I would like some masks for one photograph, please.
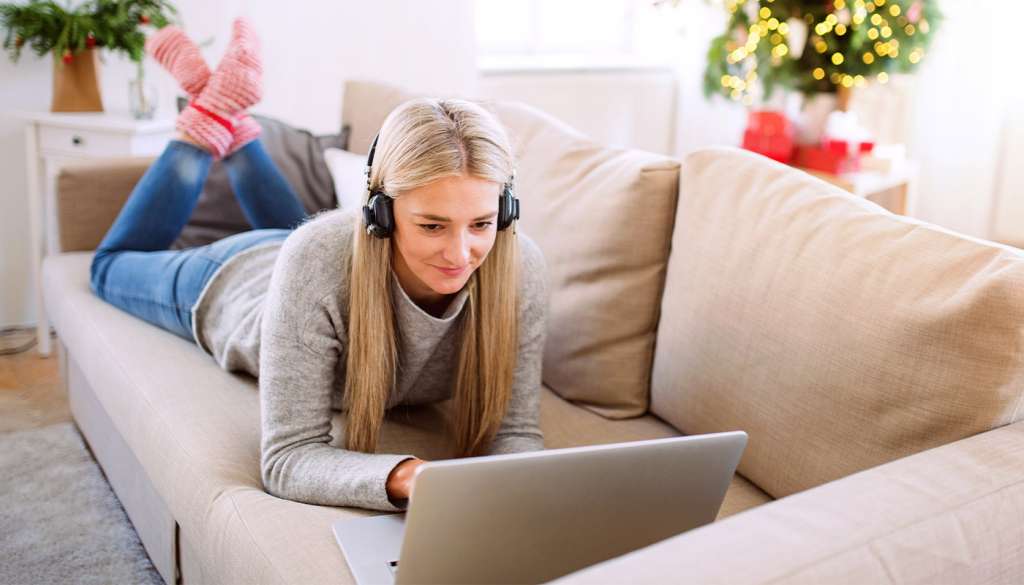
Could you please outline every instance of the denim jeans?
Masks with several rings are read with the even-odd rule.
[[[169,250],[192,214],[211,166],[212,158],[208,152],[187,142],[175,140],[171,142],[139,181],[96,251],[91,266],[90,288],[100,298],[140,318],[189,340],[195,339],[191,321],[191,310],[204,286],[222,264],[239,252],[260,243],[285,239],[306,217],[305,210],[294,191],[269,157],[259,140],[254,140],[224,160],[230,183],[244,213],[254,229],[227,237],[207,245],[180,250]]]

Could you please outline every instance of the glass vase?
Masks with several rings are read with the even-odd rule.
[[[133,118],[140,120],[148,120],[153,119],[156,110],[157,100],[157,89],[155,84],[148,82],[143,78],[129,80],[130,108]]]

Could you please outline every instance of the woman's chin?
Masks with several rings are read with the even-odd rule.
[[[433,291],[439,294],[453,294],[459,292],[464,286],[468,278],[460,275],[459,277],[453,278],[446,278],[442,277],[437,279],[430,283],[430,286]]]

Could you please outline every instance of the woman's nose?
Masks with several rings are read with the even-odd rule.
[[[462,267],[468,264],[470,257],[470,240],[463,232],[456,232],[449,240],[445,250],[445,259],[453,267]]]

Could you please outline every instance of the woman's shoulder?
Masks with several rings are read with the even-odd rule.
[[[517,234],[519,249],[519,291],[521,296],[530,300],[546,302],[547,290],[547,263],[543,253],[534,240],[520,230]]]
[[[308,260],[318,257],[337,259],[340,254],[350,254],[353,243],[353,233],[357,223],[356,210],[346,209],[334,209],[322,211],[307,218],[289,234],[282,249],[283,254],[299,255]]]
[[[517,236],[519,247],[519,258],[520,270],[527,273],[532,273],[543,272],[546,268],[546,261],[543,253],[535,241],[526,234],[520,231]]]
[[[349,210],[336,209],[321,212],[308,218],[288,235],[281,247],[274,268],[277,285],[292,289],[291,294],[319,294],[336,293],[339,288],[343,289],[347,286],[349,261],[352,253],[355,214]]]

